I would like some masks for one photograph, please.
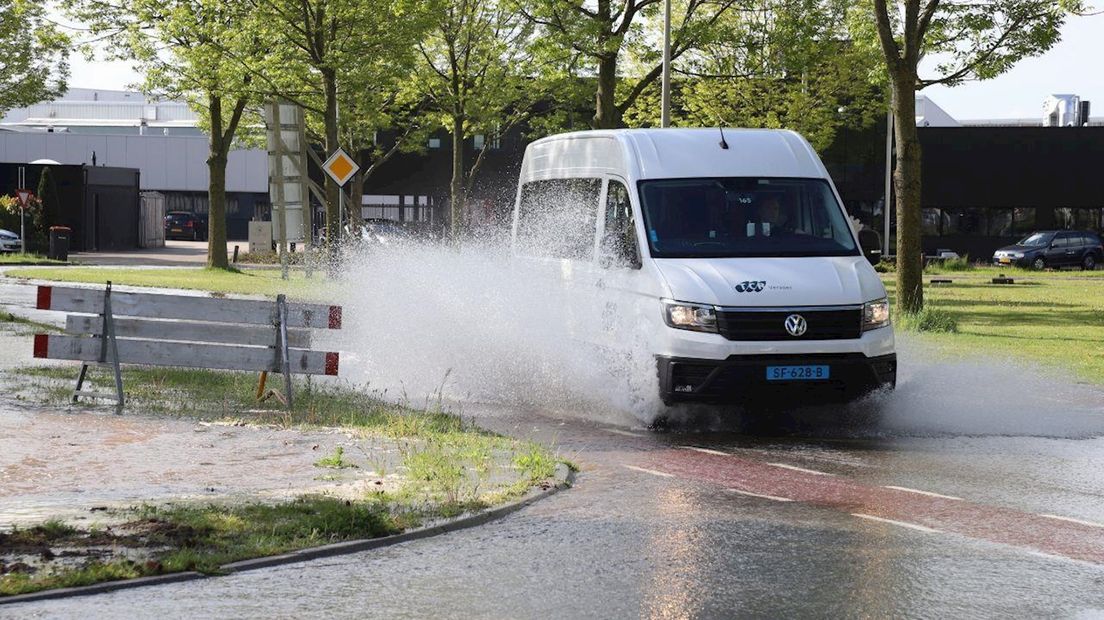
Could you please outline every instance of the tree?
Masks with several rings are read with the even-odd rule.
[[[513,7],[499,0],[452,0],[440,13],[425,39],[418,47],[422,62],[418,65],[415,84],[452,136],[452,172],[450,186],[450,236],[455,240],[459,234],[464,206],[474,178],[493,139],[506,133],[531,115],[537,102],[544,96],[530,50],[533,31],[531,23],[517,15]],[[477,134],[485,135],[484,144],[469,167],[465,161],[464,146],[467,139]]]
[[[374,103],[365,103],[359,109],[378,110],[402,77],[408,75],[413,52],[411,41],[419,41],[426,27],[426,17],[436,9],[436,1],[398,0],[251,0],[269,51],[261,61],[246,59],[242,68],[261,79],[267,92],[299,104],[308,114],[308,120],[318,126],[326,154],[339,149],[342,122],[338,103],[352,97],[370,98]],[[336,247],[341,221],[339,187],[328,176],[325,181],[326,213],[326,242],[331,253]],[[347,122],[345,127],[355,127],[359,123]]]
[[[967,80],[992,78],[1008,70],[1021,59],[1042,54],[1057,42],[1067,13],[1083,10],[1078,0],[984,0],[976,2],[948,2],[940,0],[868,0],[873,3],[859,5],[852,20],[857,34],[880,49],[892,98],[891,106],[895,122],[896,151],[893,184],[896,196],[897,250],[896,290],[899,307],[903,312],[917,312],[923,308],[921,228],[921,153],[915,118],[916,91],[933,84],[955,85]],[[922,77],[918,70],[920,62],[929,55],[939,60],[931,77]]]
[[[48,248],[49,228],[57,223],[60,204],[57,193],[57,187],[50,166],[45,166],[42,170],[37,188],[37,197],[39,204],[38,208],[34,210],[32,220],[35,241],[40,248]]]
[[[591,123],[594,128],[615,128],[623,125],[622,116],[651,84],[660,77],[662,69],[654,33],[649,37],[644,22],[649,21],[654,25],[661,5],[661,0],[598,0],[594,5],[588,0],[532,0],[529,4],[521,6],[521,12],[541,27],[545,36],[541,42],[541,51],[565,64],[596,75],[595,112]],[[672,6],[672,60],[703,43],[710,36],[712,27],[723,14],[736,4],[736,0],[681,0]],[[631,79],[625,78],[618,94],[619,68],[626,53],[639,69]]]
[[[237,60],[262,53],[263,46],[255,34],[256,24],[245,0],[68,0],[68,8],[75,17],[88,24],[94,33],[107,37],[112,55],[134,61],[145,74],[144,92],[186,100],[202,117],[209,137],[207,164],[209,174],[208,267],[229,269],[226,247],[226,169],[229,153],[247,108],[256,101],[250,75],[242,72]]]
[[[342,93],[339,138],[359,164],[359,168],[349,182],[349,199],[346,204],[346,214],[353,236],[359,235],[362,222],[361,209],[364,184],[380,167],[399,152],[423,152],[433,124],[427,117],[428,102],[424,98],[419,99],[417,93],[393,82],[389,88],[380,88],[365,94],[347,90]]]
[[[11,108],[25,106],[56,97],[65,92],[69,73],[68,58],[72,44],[71,40],[46,18],[45,3],[28,0],[0,0],[0,117]]]
[[[687,52],[672,71],[682,77],[672,84],[672,125],[780,128],[793,129],[803,134],[818,151],[830,147],[839,129],[869,127],[885,110],[881,90],[870,77],[870,68],[879,58],[849,40],[845,21],[848,2],[841,0],[759,0],[725,12],[713,27],[713,33],[697,49]],[[628,126],[658,126],[660,121],[659,87],[653,83],[624,115]]]

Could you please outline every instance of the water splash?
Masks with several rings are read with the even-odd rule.
[[[628,426],[647,426],[659,415],[690,422],[703,430],[739,430],[762,423],[768,414],[747,408],[690,406],[667,409],[659,402],[654,360],[636,325],[620,324],[617,353],[594,343],[603,341],[602,302],[598,289],[562,286],[557,263],[514,259],[501,244],[469,244],[460,249],[411,242],[354,253],[348,262],[342,300],[349,318],[342,375],[398,398],[404,395],[413,402],[437,393],[452,400],[501,404]],[[926,435],[951,434],[1083,437],[1104,435],[1104,409],[1099,388],[1077,384],[1031,365],[983,356],[949,357],[908,334],[899,334],[899,379],[897,391],[878,393],[856,404],[812,406],[768,413],[771,431],[822,434]]]
[[[555,272],[560,263],[513,259],[500,244],[469,244],[460,249],[416,243],[408,243],[354,253],[348,262],[342,300],[348,321],[344,375],[392,395],[403,394],[413,400],[438,392],[450,399],[505,404],[579,415],[619,424],[646,423],[660,410],[654,360],[642,344],[623,346],[616,355],[593,343],[601,341],[601,302],[595,291],[564,288]],[[633,343],[635,338],[626,336],[621,343]]]

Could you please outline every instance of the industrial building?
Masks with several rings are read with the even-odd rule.
[[[9,111],[0,122],[0,163],[22,164],[44,159],[70,166],[131,168],[139,171],[140,191],[162,193],[167,211],[179,210],[206,213],[209,176],[206,163],[208,152],[207,138],[197,125],[198,117],[182,102],[152,100],[133,92],[74,88],[59,99]],[[230,239],[246,239],[249,220],[269,218],[267,153],[261,149],[235,149],[230,152],[227,173],[227,232]],[[1,191],[8,192],[15,188],[0,187]]]
[[[1074,228],[1104,231],[1104,128],[1104,118],[1090,118],[1089,105],[1073,95],[1055,95],[1045,98],[1038,118],[958,120],[922,94],[917,101],[916,117],[922,148],[923,247],[926,254],[945,248],[983,260],[997,248],[1012,243],[1034,229]],[[419,212],[412,204],[435,210],[448,203],[451,151],[448,135],[437,136],[424,154],[397,154],[365,182],[365,215],[409,221]],[[834,180],[849,212],[865,225],[880,232],[885,231],[886,121],[862,130],[840,130],[833,144],[820,154]],[[521,128],[490,141],[478,136],[464,145],[469,162],[484,148],[488,148],[465,217],[475,225],[504,220],[512,206],[519,166],[527,143]],[[889,252],[893,252],[895,221],[890,208]],[[441,220],[443,213],[431,213],[429,217]]]

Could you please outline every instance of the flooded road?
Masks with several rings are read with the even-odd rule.
[[[528,411],[514,403],[462,404],[461,413],[492,430],[546,442],[582,468],[575,487],[488,525],[364,553],[190,582],[64,600],[0,608],[0,617],[198,617],[287,618],[311,617],[446,618],[1015,617],[1104,618],[1104,390],[986,359],[943,359],[914,342],[901,339],[902,377],[896,394],[855,408],[824,408],[759,415],[691,412],[698,430],[647,432],[638,419],[583,405]],[[186,447],[203,442],[203,434],[182,423],[176,448],[181,468],[197,466]],[[552,393],[559,385],[523,383],[515,392]],[[440,368],[423,371],[426,382],[440,384]],[[9,300],[24,307],[30,298],[24,288]],[[262,437],[257,449],[283,450]],[[875,409],[881,422],[871,423],[864,407]]]
[[[465,412],[492,429],[551,442],[583,468],[575,488],[487,526],[362,554],[193,582],[3,609],[22,617],[153,616],[304,617],[446,617],[501,618],[649,617],[662,618],[794,616],[873,617],[1020,616],[1097,618],[1104,613],[1104,439],[944,434],[925,436],[859,430],[850,436],[781,427],[750,433],[659,433],[471,404]]]

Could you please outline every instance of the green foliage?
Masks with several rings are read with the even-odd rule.
[[[953,333],[958,332],[958,324],[954,315],[942,309],[930,307],[925,307],[917,313],[900,312],[896,318],[895,325],[904,330],[920,332]]]
[[[3,195],[0,198],[0,229],[10,230],[19,235],[20,221],[20,209],[18,200],[15,196]]]
[[[521,4],[519,10],[539,27],[539,36],[534,43],[534,53],[542,61],[543,71],[565,76],[595,78],[591,88],[594,113],[591,124],[598,129],[623,126],[625,113],[632,108],[642,94],[659,79],[661,54],[657,41],[661,40],[661,4],[652,0],[628,0],[622,3],[598,3],[597,7],[587,0],[530,0]],[[719,33],[713,25],[735,4],[708,0],[672,0],[672,60],[677,59],[717,39]]]
[[[322,458],[315,462],[316,467],[337,469],[356,468],[357,466],[344,458],[344,448],[340,446],[336,446],[332,454]]]
[[[415,97],[428,102],[429,120],[435,127],[446,129],[455,143],[461,143],[477,134],[484,136],[484,146],[470,164],[464,160],[464,150],[454,148],[450,197],[450,231],[453,236],[459,233],[463,207],[475,176],[491,143],[528,118],[547,93],[531,52],[534,36],[534,26],[504,0],[448,0],[445,8],[437,15],[423,40],[417,47],[420,58],[408,87],[416,93]]]
[[[941,272],[962,272],[974,270],[975,265],[969,261],[969,255],[966,255],[955,258],[945,259],[938,264],[938,270]]]
[[[675,80],[672,90],[672,124],[678,126],[709,126],[783,128],[799,131],[820,151],[830,146],[840,128],[863,129],[883,115],[885,102],[880,90],[869,81],[867,68],[878,59],[848,40],[846,29],[846,3],[835,0],[784,0],[770,4],[770,19],[763,19],[759,12],[727,11],[706,32],[699,35],[700,49],[688,51],[676,64],[677,73],[688,77]],[[660,118],[659,86],[654,83],[626,113],[625,121],[630,125],[658,126]]]
[[[887,260],[883,259],[876,264],[874,266],[875,271],[879,273],[892,273],[896,271],[896,261]]]
[[[0,0],[0,117],[11,108],[25,106],[56,97],[64,92],[69,74],[68,58],[71,47],[71,39],[47,16],[47,4],[33,0]]]
[[[44,252],[48,249],[49,227],[59,224],[58,220],[60,208],[56,183],[50,166],[42,168],[37,189],[38,206],[31,211],[30,225],[32,230],[28,232],[28,250]]]

